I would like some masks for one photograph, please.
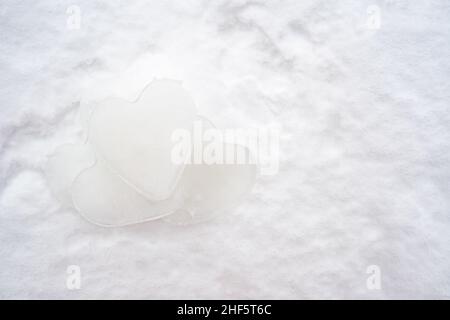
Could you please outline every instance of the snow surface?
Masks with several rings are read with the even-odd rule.
[[[377,298],[450,298],[450,87],[450,3],[446,1],[373,0],[369,1],[271,1],[33,1],[5,0],[0,7],[0,298],[226,298]],[[43,170],[47,157],[58,145],[83,141],[84,104],[114,94],[131,100],[152,78],[178,78],[193,96],[200,112],[221,128],[279,125],[282,131],[279,174],[259,177],[251,195],[230,215],[206,223],[180,227],[157,221],[128,227],[107,229],[90,224],[74,211],[62,207],[49,189]],[[382,289],[370,291],[366,285],[368,266],[380,266]],[[69,290],[66,285],[68,265],[81,267],[81,289]],[[81,11],[80,29],[73,29],[74,6]],[[374,7],[379,16],[379,29],[373,22]]]

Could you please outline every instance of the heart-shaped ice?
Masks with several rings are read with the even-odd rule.
[[[163,217],[167,221],[176,224],[191,224],[208,220],[228,210],[236,205],[240,199],[250,191],[255,181],[256,175],[256,165],[252,164],[188,164],[185,168],[183,174],[175,191],[175,194],[183,195],[183,204],[176,213]],[[235,148],[240,150],[238,152],[249,154],[249,150],[242,146],[236,145]]]
[[[169,80],[159,80],[152,83],[145,89],[140,97],[133,103],[120,99],[109,99],[102,101],[94,110],[89,121],[89,139],[100,157],[109,168],[113,172],[119,175],[124,181],[144,195],[149,199],[154,201],[167,199],[174,189],[185,164],[171,162],[171,151],[172,145],[171,136],[174,130],[179,129],[191,130],[196,114],[194,102],[177,81]]]

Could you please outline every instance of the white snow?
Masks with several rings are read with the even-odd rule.
[[[0,8],[0,298],[290,298],[450,298],[450,27],[450,4],[446,1],[369,0],[247,1],[31,1],[3,0]],[[109,230],[91,224],[74,211],[62,207],[50,190],[43,171],[48,156],[60,145],[84,140],[85,106],[91,101],[114,95],[131,100],[154,78],[180,79],[195,101],[199,112],[221,128],[242,128],[278,125],[282,133],[279,173],[258,178],[251,195],[230,215],[192,226],[175,226],[159,221]],[[66,285],[68,266],[81,266],[81,289],[71,291]],[[371,290],[366,286],[368,266],[377,265],[381,273],[381,290]]]

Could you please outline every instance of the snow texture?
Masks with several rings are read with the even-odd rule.
[[[0,5],[0,267],[0,298],[112,299],[117,298],[272,298],[276,299],[347,298],[450,298],[450,38],[450,3],[446,1],[369,0],[261,1],[31,1],[5,0]],[[74,211],[61,206],[49,188],[43,169],[48,157],[59,145],[83,141],[88,102],[115,95],[132,101],[144,86],[154,78],[180,79],[195,101],[199,112],[221,128],[242,128],[278,125],[282,130],[279,174],[259,177],[250,195],[230,215],[191,226],[175,226],[159,221],[109,230],[90,224]],[[72,291],[67,286],[67,269],[72,264],[81,269],[81,289]],[[373,291],[367,285],[369,265],[379,266],[382,287]]]

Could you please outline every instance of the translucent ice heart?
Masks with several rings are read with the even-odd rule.
[[[136,188],[147,197],[152,200],[162,200],[168,198],[174,189],[183,169],[183,165],[171,162],[171,134],[176,129],[190,129],[196,115],[195,105],[190,97],[178,82],[169,80],[160,80],[151,83],[143,92],[136,102],[130,103],[120,99],[107,99],[95,108],[90,119],[89,131],[89,138],[100,158],[103,158],[110,169],[122,177],[131,187]]]
[[[166,217],[165,220],[176,224],[188,224],[207,220],[235,206],[242,197],[250,191],[255,181],[256,173],[256,166],[252,164],[188,164],[185,169],[175,192],[183,195],[184,201],[182,207],[175,213]],[[235,146],[243,152],[248,153],[248,150],[241,146]]]
[[[186,165],[182,176],[175,191],[183,201],[183,205],[174,214],[164,217],[165,221],[176,224],[190,224],[205,221],[225,212],[235,206],[242,197],[250,192],[255,181],[257,169],[255,164],[247,163],[241,164],[233,163],[229,164],[225,163],[221,164],[194,164],[193,160],[190,164]],[[234,145],[234,148],[228,148],[228,144],[223,144],[223,150],[232,150],[237,154],[244,154],[246,159],[251,159],[250,151],[245,147],[238,145]],[[206,129],[217,129],[207,118],[201,117],[198,120],[202,122],[202,127]],[[195,155],[191,155],[192,160]]]

